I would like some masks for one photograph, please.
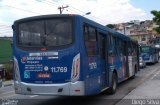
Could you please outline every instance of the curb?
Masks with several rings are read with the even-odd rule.
[[[13,85],[13,83],[9,84],[6,84],[2,86],[5,87]]]
[[[5,87],[13,85],[13,81],[12,80],[10,81],[5,81],[2,83],[2,87]],[[7,83],[8,82],[10,83]]]

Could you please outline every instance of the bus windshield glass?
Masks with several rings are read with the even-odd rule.
[[[19,24],[18,41],[18,45],[28,47],[36,47],[47,46],[51,47],[60,46],[64,45],[71,44],[73,40],[72,33],[72,23],[71,19],[60,18],[56,18],[56,19],[37,20],[24,22]]]
[[[145,53],[149,53],[150,51],[150,47],[141,47],[141,52]]]

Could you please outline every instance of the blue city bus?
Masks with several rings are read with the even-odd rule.
[[[29,95],[33,94],[40,95],[54,95],[77,96],[85,96],[97,94],[107,89],[111,93],[115,93],[117,88],[117,84],[131,77],[134,77],[136,73],[139,69],[138,54],[138,44],[134,41],[128,37],[112,30],[93,21],[78,15],[72,14],[63,14],[59,15],[47,15],[31,17],[22,19],[15,21],[12,27],[14,35],[13,36],[13,44],[14,66],[14,83],[15,93],[20,94],[25,94]]]
[[[152,46],[147,45],[143,45],[141,46],[140,47],[140,55],[146,63],[157,63],[159,59],[159,48]]]

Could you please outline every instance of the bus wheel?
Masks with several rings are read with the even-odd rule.
[[[109,92],[110,94],[114,94],[116,92],[117,86],[117,77],[116,73],[113,73],[112,80],[112,87],[110,87]]]

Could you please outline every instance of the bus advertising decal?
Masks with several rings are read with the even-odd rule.
[[[21,56],[21,63],[25,65],[24,66],[25,71],[32,71],[39,72],[37,71],[42,71],[44,70],[42,69],[47,70],[43,68],[43,66],[44,65],[40,64],[41,63],[39,62],[43,60],[43,57],[27,57],[23,56],[22,58]],[[25,74],[24,73],[24,75],[25,75]]]
[[[39,64],[35,65],[25,65],[25,71],[35,71],[36,72],[43,71],[43,65],[42,64]]]

